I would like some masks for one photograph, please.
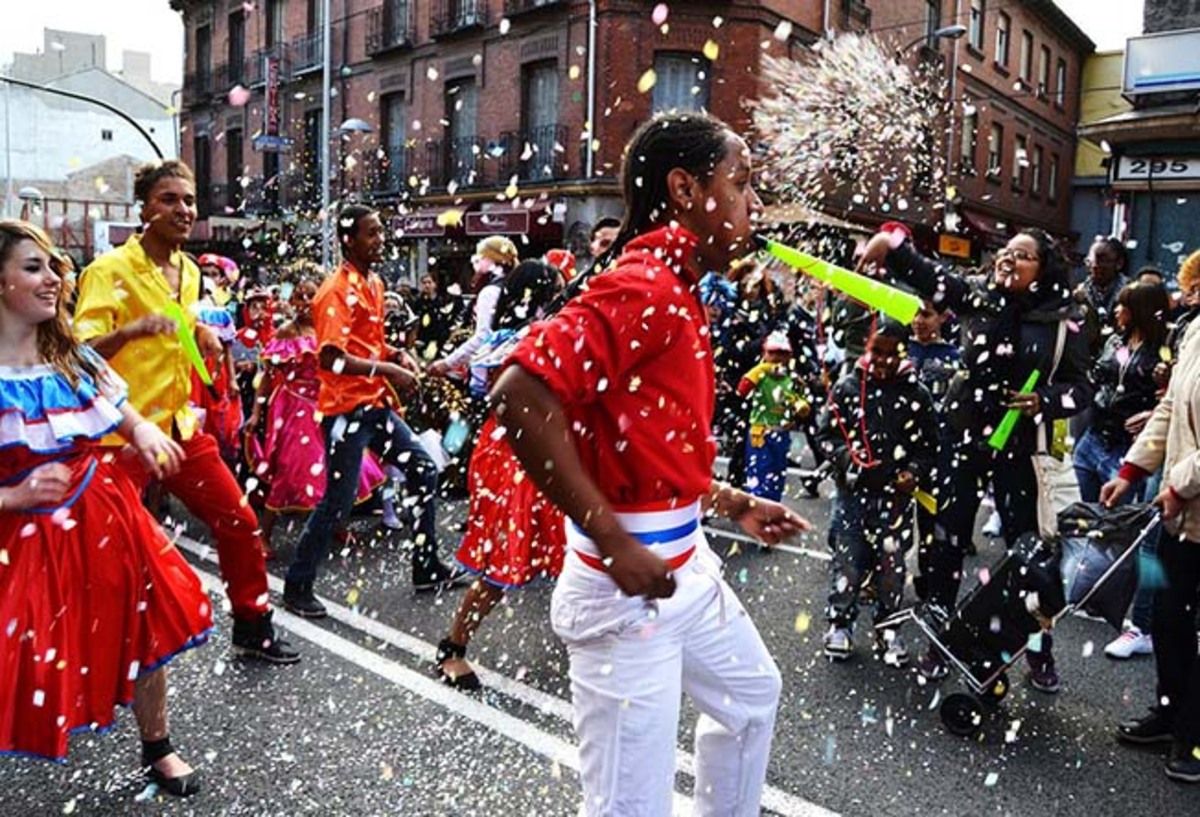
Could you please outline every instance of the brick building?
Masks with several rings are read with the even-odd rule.
[[[749,124],[744,102],[757,96],[763,54],[798,56],[825,31],[872,28],[902,44],[956,21],[972,26],[969,36],[957,42],[931,41],[908,58],[941,60],[962,103],[949,150],[958,226],[972,242],[970,254],[1003,239],[1013,224],[1034,223],[1067,234],[1081,59],[1093,45],[1049,0],[899,0],[887,3],[858,0],[736,0],[672,3],[665,27],[651,22],[652,2],[629,0],[332,0],[332,129],[333,196],[365,198],[386,208],[404,251],[393,272],[410,275],[431,266],[459,270],[476,236],[498,231],[525,235],[531,253],[562,244],[580,251],[596,218],[620,210],[617,182],[622,148],[634,128],[657,110],[705,108],[745,131]],[[264,218],[301,234],[314,231],[319,197],[323,52],[321,0],[260,0],[249,12],[241,0],[170,0],[185,20],[187,50],[181,118],[183,156],[196,167],[203,195],[200,239],[234,239],[240,227]],[[941,209],[928,208],[926,234],[941,231]],[[791,35],[781,42],[773,35],[782,20],[791,22]],[[652,88],[640,92],[639,81],[652,68],[657,79]],[[595,15],[594,61],[589,58],[590,15]],[[596,122],[589,133],[589,104]]]
[[[947,187],[955,194],[945,227],[953,227],[971,242],[969,247],[959,242],[942,242],[942,249],[952,255],[968,254],[978,260],[981,250],[998,247],[1018,227],[1037,226],[1063,237],[1070,234],[1071,180],[1074,167],[1082,66],[1095,45],[1051,0],[898,0],[872,3],[871,27],[878,35],[892,37],[901,47],[916,40],[911,59],[935,60],[944,65],[954,106],[946,144]],[[957,23],[968,30],[958,39],[933,40],[932,32]]]
[[[392,272],[410,275],[433,264],[458,273],[477,236],[499,231],[526,235],[530,253],[565,244],[582,251],[591,225],[602,215],[619,212],[620,151],[635,127],[657,109],[704,107],[744,129],[749,122],[742,103],[756,94],[760,55],[796,53],[826,28],[842,27],[861,4],[851,3],[824,20],[824,3],[815,0],[674,3],[665,29],[650,21],[653,3],[605,0],[332,0],[333,195],[369,199],[387,209],[404,251]],[[261,0],[248,12],[241,0],[170,0],[185,20],[187,52],[181,116],[183,156],[196,168],[202,194],[199,239],[232,241],[245,225],[260,222],[311,233],[319,199],[323,43],[320,0]],[[781,43],[772,34],[784,18],[793,22],[792,37]],[[658,81],[645,93],[638,92],[638,80],[653,67]],[[596,16],[594,63],[589,60],[589,14]],[[590,101],[595,113],[594,133],[587,133]]]

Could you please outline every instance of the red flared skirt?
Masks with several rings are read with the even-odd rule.
[[[543,575],[556,577],[562,569],[565,544],[564,516],[532,483],[507,445],[503,431],[490,417],[482,427],[469,464],[468,481],[470,501],[466,532],[457,554],[458,563],[494,585],[508,589],[520,587]]]
[[[68,734],[77,730],[111,727],[115,705],[132,703],[135,679],[163,665],[177,653],[205,642],[212,626],[211,604],[196,575],[142,505],[137,490],[111,452],[84,452],[67,461],[74,471],[73,487],[61,508],[21,512],[0,512],[0,750],[61,760],[67,754]]]

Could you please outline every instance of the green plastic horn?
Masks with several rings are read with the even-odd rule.
[[[842,293],[906,325],[910,324],[923,305],[920,298],[883,282],[832,264],[793,248],[762,236],[755,236],[757,243],[771,255],[800,272],[823,282]]]
[[[178,303],[171,301],[167,305],[163,312],[164,316],[175,322],[177,335],[180,344],[202,381],[212,394],[217,397],[214,384],[194,337],[191,327],[189,326],[182,309]]]
[[[1006,446],[1010,436],[1020,416],[1020,410],[1013,408],[1007,411],[999,425],[988,439],[988,444],[997,451],[1002,451]],[[1034,369],[1030,374],[1020,391],[1021,394],[1028,394],[1033,391],[1040,376],[1040,370]]]

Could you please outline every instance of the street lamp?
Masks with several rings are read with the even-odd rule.
[[[942,39],[946,39],[955,40],[959,39],[967,33],[967,27],[961,24],[953,24],[953,25],[942,27],[930,33],[920,35],[902,48],[897,51],[897,56],[902,56],[915,46],[922,42],[931,42]]]

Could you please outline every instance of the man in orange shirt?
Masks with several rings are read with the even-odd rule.
[[[450,585],[457,576],[438,560],[435,528],[437,473],[433,461],[396,411],[394,388],[404,392],[417,384],[418,365],[407,352],[386,345],[385,337],[382,280],[370,269],[381,260],[385,234],[378,213],[363,205],[347,205],[338,216],[337,234],[344,261],[322,284],[312,303],[320,363],[318,405],[326,447],[326,487],[322,499],[309,517],[286,577],[284,604],[290,611],[307,618],[323,618],[327,611],[312,591],[319,563],[327,556],[332,534],[341,527],[353,504],[364,449],[370,448],[386,463],[404,470],[408,488],[416,493],[421,504],[413,558],[413,583],[416,590],[436,589]]]
[[[234,619],[232,641],[241,651],[276,664],[299,662],[299,654],[274,634],[264,555],[257,520],[232,474],[221,458],[216,438],[200,430],[188,403],[191,392],[191,364],[178,339],[176,323],[164,314],[172,303],[180,307],[203,353],[219,352],[222,346],[214,331],[196,323],[193,310],[200,295],[200,269],[181,249],[196,219],[195,184],[190,168],[177,159],[143,165],[135,176],[135,195],[142,205],[143,232],[96,259],[81,275],[73,329],[79,339],[90,344],[129,385],[129,398],[139,412],[182,445],[187,461],[179,472],[162,480],[163,488],[180,499],[212,531]],[[142,487],[152,478],[142,468],[131,465]],[[105,438],[104,445],[123,445],[122,439]]]

